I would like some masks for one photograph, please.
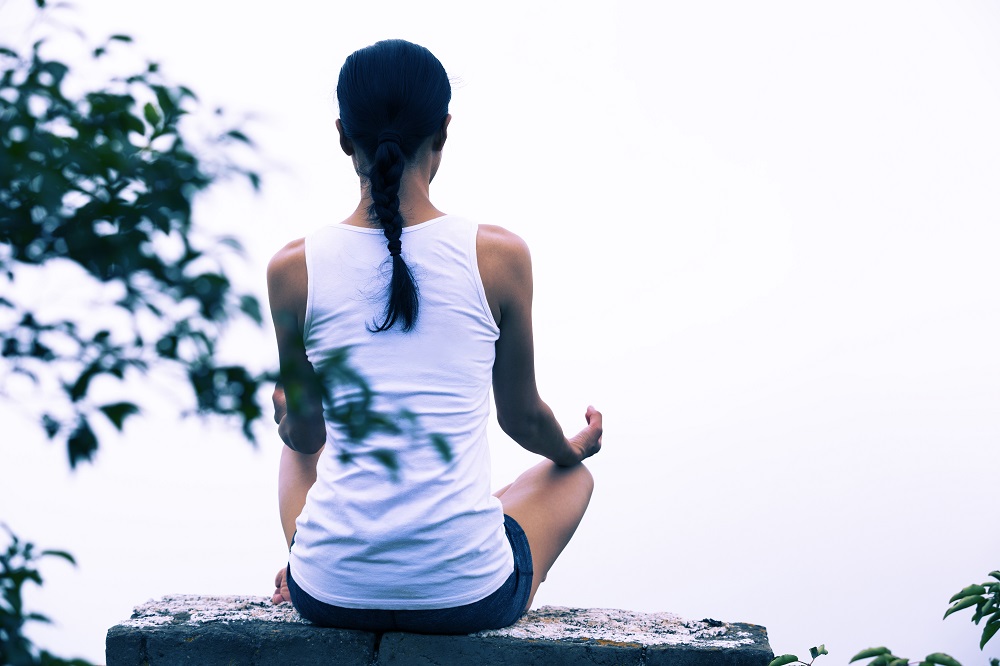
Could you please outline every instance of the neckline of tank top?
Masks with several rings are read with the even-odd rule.
[[[342,223],[328,225],[333,228],[338,228],[350,231],[369,234],[384,234],[382,228],[378,227],[363,227]],[[403,227],[402,233],[408,233],[425,228],[446,219],[454,216],[446,213],[438,217],[427,220],[423,222]]]

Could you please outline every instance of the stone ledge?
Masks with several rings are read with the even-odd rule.
[[[289,604],[273,606],[266,597],[235,596],[223,597],[177,595],[149,602],[136,608],[131,618],[109,630],[106,645],[107,666],[172,666],[176,664],[272,666],[277,664],[368,666],[393,665],[442,666],[474,664],[478,666],[584,665],[649,666],[766,666],[773,657],[764,627],[741,623],[726,623],[713,620],[690,621],[668,613],[640,613],[624,610],[567,608],[547,606],[530,612],[512,627],[464,636],[434,636],[394,632],[382,634],[315,627],[303,620]]]

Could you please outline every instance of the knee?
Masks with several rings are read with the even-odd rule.
[[[579,472],[581,479],[580,481],[581,485],[586,492],[588,499],[593,494],[595,483],[593,475],[587,466],[582,463],[578,465],[580,471]]]
[[[595,483],[593,475],[587,466],[585,466],[582,462],[571,467],[566,468],[554,467],[570,481],[579,494],[585,497],[588,502],[593,493]]]

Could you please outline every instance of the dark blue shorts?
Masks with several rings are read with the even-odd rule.
[[[397,631],[431,634],[468,634],[483,630],[506,627],[517,621],[524,614],[529,598],[533,574],[531,554],[525,532],[514,519],[505,515],[505,531],[513,552],[514,571],[500,588],[481,600],[457,607],[441,609],[397,610],[360,609],[335,606],[313,598],[295,583],[289,566],[287,574],[288,587],[293,605],[304,618],[321,626],[377,632]]]

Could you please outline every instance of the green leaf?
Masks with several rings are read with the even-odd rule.
[[[146,131],[146,127],[140,119],[130,114],[124,114],[122,117],[122,121],[125,128],[129,131],[142,135],[144,135]]]
[[[985,625],[980,643],[980,650],[984,649],[985,645],[995,636],[1000,628],[1000,618],[995,618],[991,620]]]
[[[798,657],[794,655],[789,654],[785,654],[774,658],[769,664],[768,666],[784,666],[788,664],[794,663],[799,661]]]
[[[849,663],[852,663],[859,660],[878,656],[891,654],[891,651],[885,647],[878,647],[876,648],[869,648],[858,653],[851,659]]]
[[[104,405],[99,408],[102,413],[110,420],[117,430],[122,431],[125,418],[139,413],[139,407],[133,403],[127,402],[119,402]]]
[[[52,439],[57,434],[61,427],[61,424],[49,414],[43,414],[42,419],[42,424],[48,439]]]
[[[143,109],[145,119],[155,128],[159,126],[162,119],[159,113],[151,103],[146,103]]]
[[[968,597],[982,595],[986,593],[986,589],[983,585],[973,584],[963,589],[954,595],[949,599],[949,603]]]
[[[879,659],[885,659],[886,666],[908,666],[909,662],[908,658],[892,658],[888,655],[882,656],[884,657],[879,657],[876,661],[871,663],[877,663]]]
[[[233,129],[226,133],[225,137],[226,136],[249,145],[253,145],[251,140],[244,133],[239,130]]]
[[[67,393],[73,402],[78,402],[87,392],[90,382],[100,371],[100,367],[95,363],[87,367],[79,376],[72,386],[67,388]]]
[[[81,417],[76,428],[70,436],[67,442],[69,459],[71,467],[74,468],[78,462],[91,459],[98,446],[98,442],[96,437],[85,418]]]
[[[127,43],[133,42],[133,38],[127,35],[121,34],[116,34],[109,37],[109,41],[119,41]]]
[[[934,664],[942,666],[962,666],[959,662],[950,656],[944,653],[932,653],[925,658],[925,661]]]
[[[67,561],[71,564],[75,566],[76,564],[75,558],[69,553],[65,551],[57,550],[46,550],[41,552],[41,556],[52,556],[56,557],[61,558]]]
[[[51,619],[45,615],[37,612],[33,612],[25,615],[24,618],[27,621],[35,621],[41,623],[47,624],[51,624]]]
[[[829,654],[825,647],[825,644],[822,644],[818,647],[810,647],[810,653],[811,657],[814,661],[819,655],[827,655]]]
[[[176,118],[177,107],[169,89],[161,85],[151,85],[152,88],[164,115],[169,118]]]
[[[259,302],[255,297],[248,295],[244,295],[240,297],[240,310],[249,316],[253,321],[259,325],[262,325],[263,321]]]
[[[898,662],[900,658],[897,657],[890,653],[877,656],[867,666],[888,666],[893,663]],[[903,659],[903,664],[907,663],[907,660]]]
[[[221,236],[216,239],[216,243],[225,246],[239,254],[241,256],[246,256],[246,251],[242,243],[236,238],[232,236]]]
[[[958,601],[946,611],[942,619],[946,618],[951,614],[955,612],[972,606],[986,600],[979,596],[969,596]]]

